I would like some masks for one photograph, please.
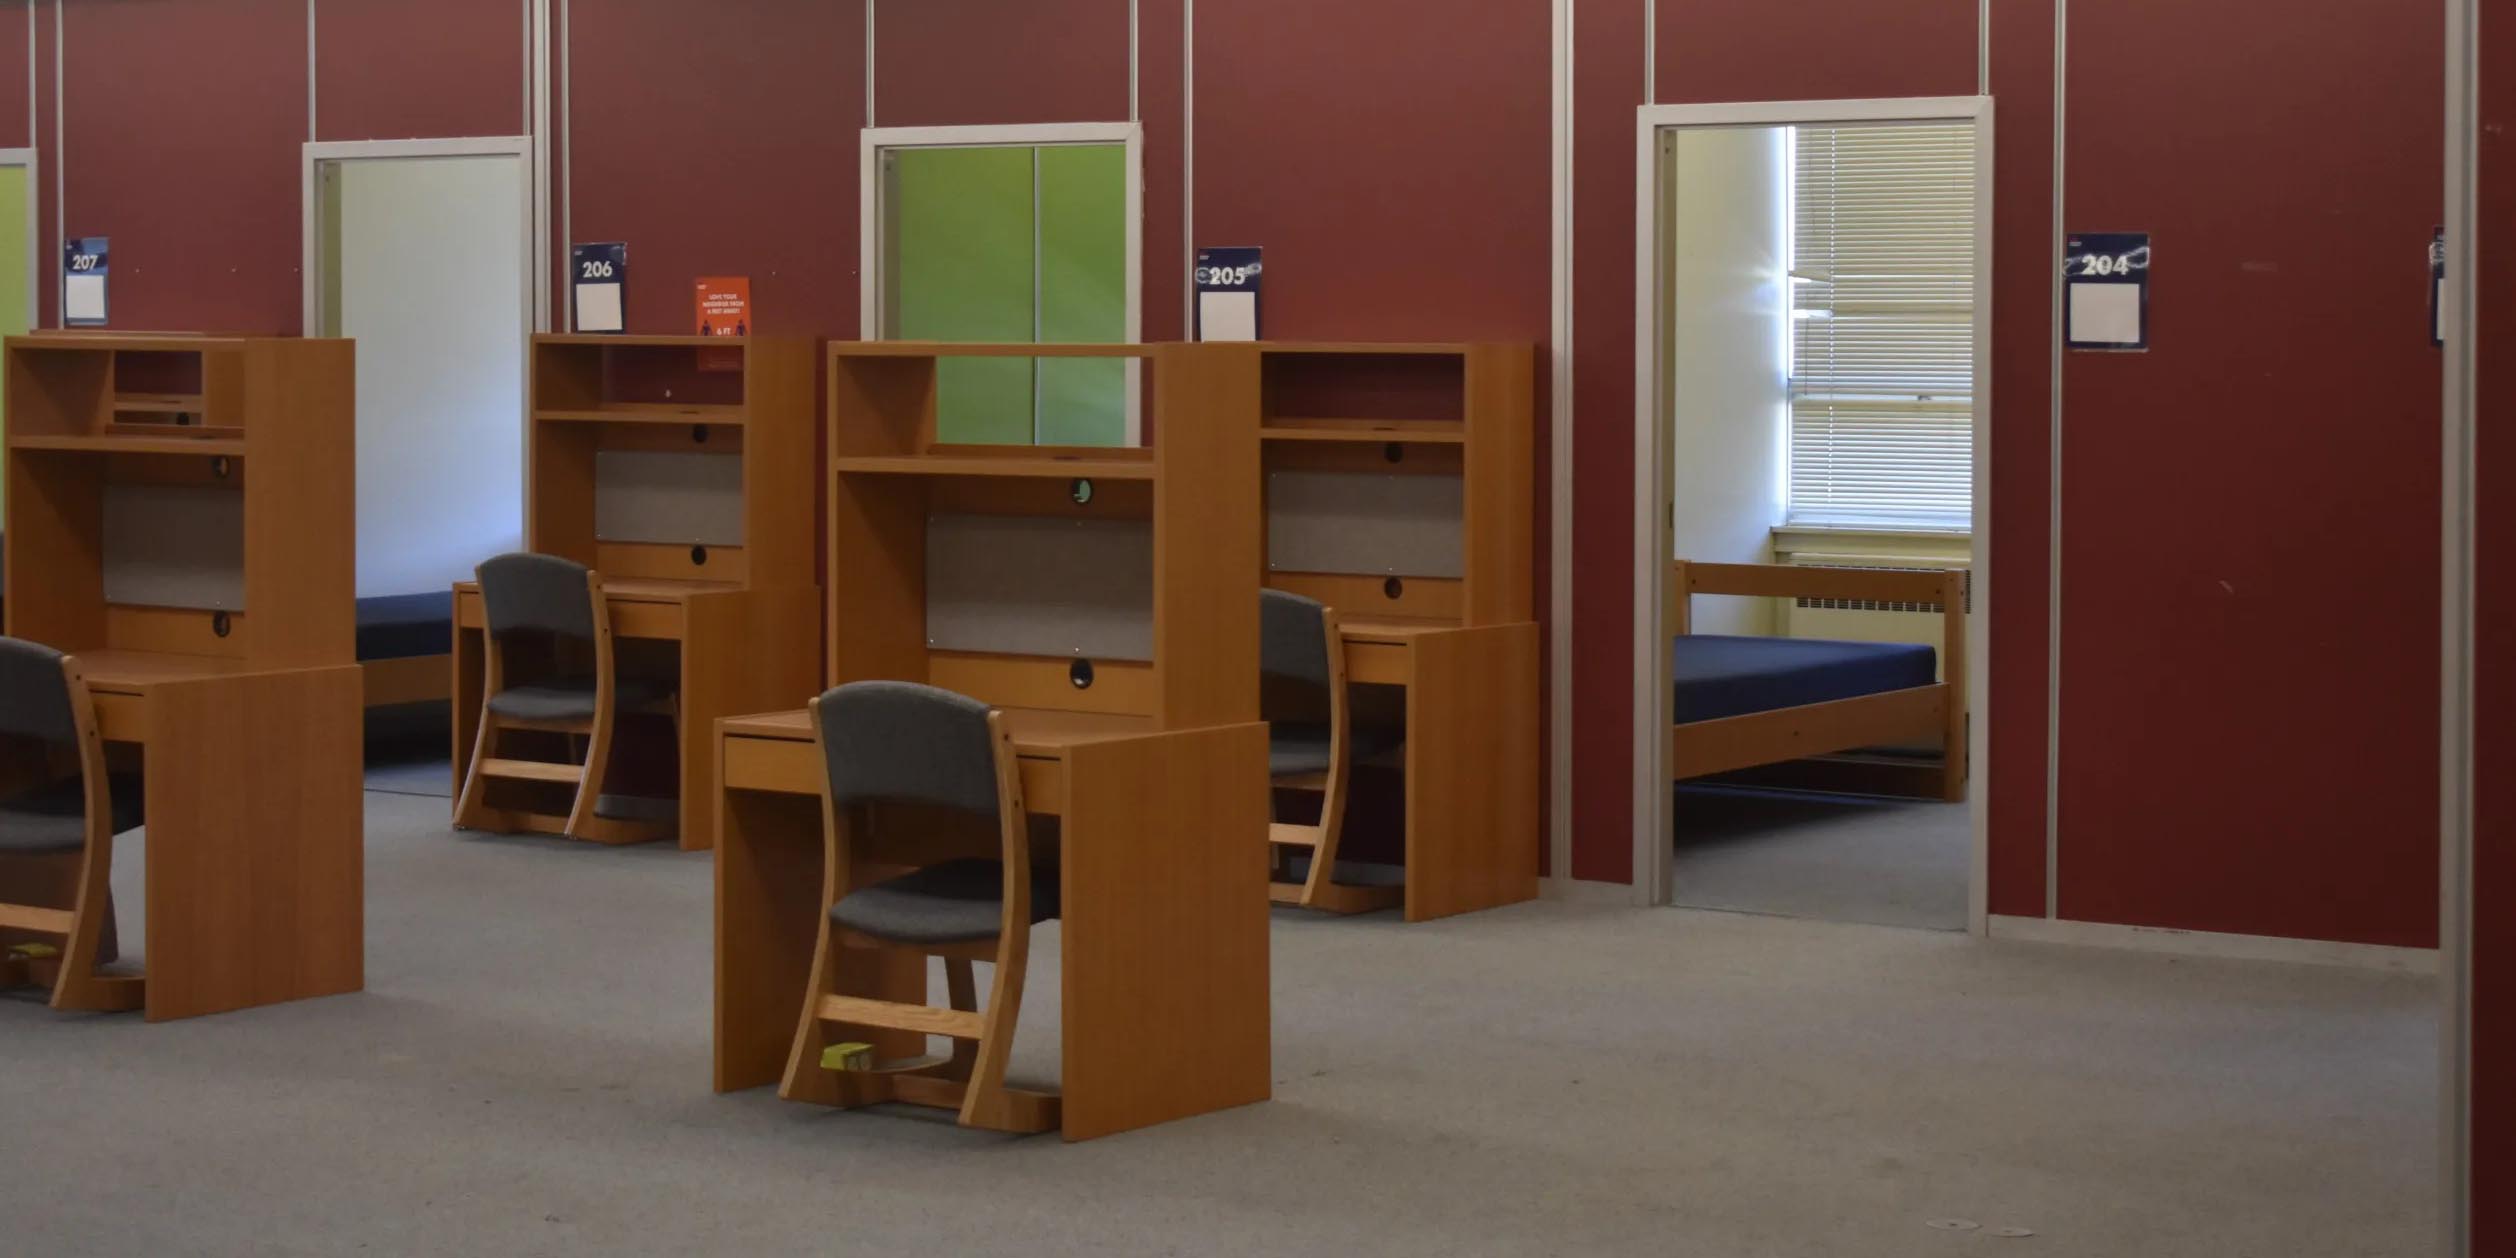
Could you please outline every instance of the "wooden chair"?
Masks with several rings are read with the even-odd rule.
[[[50,648],[13,638],[0,638],[0,769],[0,860],[15,874],[24,863],[77,861],[70,909],[0,902],[0,929],[57,937],[63,941],[58,956],[34,962],[13,958],[0,963],[0,986],[49,979],[53,1009],[114,1012],[139,1008],[146,998],[143,978],[98,974],[98,967],[111,960],[113,907],[110,886],[113,835],[141,825],[141,798],[136,790],[117,790],[108,775],[91,699],[76,660]]]
[[[488,828],[495,811],[484,804],[486,783],[493,779],[569,784],[577,789],[563,828],[567,836],[603,842],[633,842],[662,837],[654,827],[596,822],[596,813],[611,756],[617,718],[624,713],[651,712],[677,716],[673,688],[654,679],[617,676],[612,635],[601,575],[573,561],[545,554],[513,553],[487,560],[475,569],[485,617],[484,700],[476,744],[454,820],[459,827]],[[568,737],[572,759],[578,738],[585,739],[582,757],[573,763],[498,757],[499,735],[506,731],[556,732]]]
[[[1312,599],[1277,590],[1261,590],[1260,631],[1263,717],[1270,722],[1270,773],[1275,787],[1313,792],[1322,796],[1317,824],[1271,823],[1270,837],[1277,875],[1270,892],[1274,901],[1340,913],[1368,912],[1402,903],[1403,887],[1342,884],[1333,880],[1354,760],[1387,754],[1403,742],[1395,731],[1353,725],[1337,613]],[[1311,854],[1307,876],[1298,883],[1284,877],[1287,856],[1304,848]]]
[[[838,1104],[848,1107],[895,1101],[956,1109],[962,1125],[1012,1132],[1053,1131],[1059,1124],[1058,1096],[1005,1087],[1004,1079],[1024,988],[1032,925],[1058,917],[1062,889],[1056,867],[1034,867],[1015,754],[1000,714],[969,697],[914,683],[876,681],[843,684],[811,702],[811,717],[825,765],[825,913],[803,1008],[781,1095],[796,1100],[807,1086],[831,1037],[828,1024],[950,1037],[956,1042],[950,1057],[838,1071]],[[917,955],[920,980],[926,955],[945,959],[949,1009],[844,995],[837,991],[844,949],[903,949]],[[997,858],[930,859],[954,845],[943,835],[876,835],[874,825],[907,819],[915,809],[938,831],[957,818],[982,819],[996,829]],[[884,861],[914,864],[905,874],[839,893],[879,840]],[[977,1010],[972,965],[990,961],[995,969],[987,1009]]]

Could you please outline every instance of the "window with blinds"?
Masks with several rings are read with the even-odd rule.
[[[1794,127],[1792,164],[1792,281],[1788,521],[1796,526],[1968,531],[1972,524],[1972,426],[1974,421],[1975,143],[1971,125]]]

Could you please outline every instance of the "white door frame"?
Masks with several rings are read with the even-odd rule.
[[[538,148],[531,136],[434,139],[312,142],[301,145],[302,258],[301,263],[303,327],[311,337],[321,325],[321,302],[324,288],[319,187],[321,165],[328,162],[491,156],[515,157],[521,164],[519,214],[528,238],[523,253],[528,269],[519,278],[519,299],[528,329],[548,332],[548,302],[541,298],[549,277],[550,246],[547,232],[536,230],[543,207],[536,175]]]
[[[1666,904],[1672,900],[1670,729],[1672,699],[1666,618],[1671,442],[1661,423],[1663,324],[1658,279],[1664,268],[1659,232],[1658,138],[1664,130],[1700,127],[1819,125],[1862,122],[1970,122],[1976,129],[1975,415],[1973,450],[1975,516],[1971,539],[1972,608],[1967,620],[1967,677],[1970,708],[1969,795],[1972,844],[1968,929],[1982,935],[1988,924],[1988,715],[1991,710],[1989,635],[1991,341],[1992,285],[1993,102],[1989,96],[1954,97],[1649,105],[1637,109],[1636,167],[1635,518],[1636,570],[1633,648],[1638,697],[1635,709],[1633,780],[1633,892],[1637,904]]]
[[[46,266],[41,231],[40,163],[38,150],[30,147],[0,148],[0,167],[18,166],[26,169],[27,326],[30,330],[40,328],[40,277]],[[57,281],[67,281],[61,270],[60,256],[57,252],[49,268],[55,271]]]
[[[890,149],[944,147],[992,147],[1123,144],[1126,175],[1124,195],[1125,283],[1124,341],[1141,342],[1143,177],[1142,172],[1143,127],[1137,122],[906,127],[868,127],[860,129],[860,339],[883,340],[884,290],[881,155]],[[1142,444],[1141,373],[1127,372],[1126,435],[1128,445]]]

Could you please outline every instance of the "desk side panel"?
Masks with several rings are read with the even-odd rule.
[[[354,345],[345,339],[249,341],[246,392],[258,412],[248,420],[244,513],[245,609],[254,619],[250,658],[267,667],[309,668],[351,664],[355,659],[356,532],[355,383]]]
[[[353,991],[363,988],[364,843],[361,750],[361,675],[355,664],[336,667],[164,683],[150,686],[146,699],[148,1018],[155,1022]]]
[[[1407,921],[1419,921],[1534,899],[1538,890],[1538,632],[1534,622],[1420,635],[1413,643],[1412,682],[1408,689],[1407,868]]]
[[[1161,705],[1156,715],[1165,728],[1192,728],[1258,719],[1258,587],[1264,561],[1259,437],[1260,357],[1254,344],[1165,346],[1157,351],[1154,387],[1160,429],[1152,436],[1156,455],[1154,652]]]
[[[1077,745],[1066,751],[1062,921],[1064,1130],[1068,1140],[1081,1140],[1266,1099],[1271,1095],[1266,727],[1244,724]]]
[[[681,646],[679,781],[682,822],[679,845],[686,851],[714,847],[715,836],[709,809],[716,792],[718,755],[714,743],[717,719],[796,707],[818,694],[821,630],[819,590],[810,586],[694,595],[685,603],[686,627]]]
[[[722,1093],[775,1084],[784,1073],[802,1011],[819,927],[823,886],[822,812],[818,795],[729,788],[720,793],[716,815],[715,918],[714,1089]],[[793,744],[718,736],[716,749],[721,771],[740,777],[746,752],[783,753]]]

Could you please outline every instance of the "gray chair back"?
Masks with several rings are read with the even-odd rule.
[[[596,635],[592,601],[588,591],[589,568],[561,557],[536,553],[502,554],[479,564],[476,571],[489,636],[499,639],[518,632],[589,641]]]
[[[994,748],[988,730],[989,705],[948,690],[909,682],[869,681],[844,684],[825,693],[819,701],[820,725],[831,801],[840,806],[879,801],[930,805],[992,817],[999,813]]]
[[[1324,604],[1302,596],[1273,589],[1260,590],[1260,669],[1262,676],[1283,678],[1325,689],[1331,682]]]
[[[78,729],[63,668],[64,654],[47,646],[19,639],[0,637],[0,735],[58,746],[76,746]]]

